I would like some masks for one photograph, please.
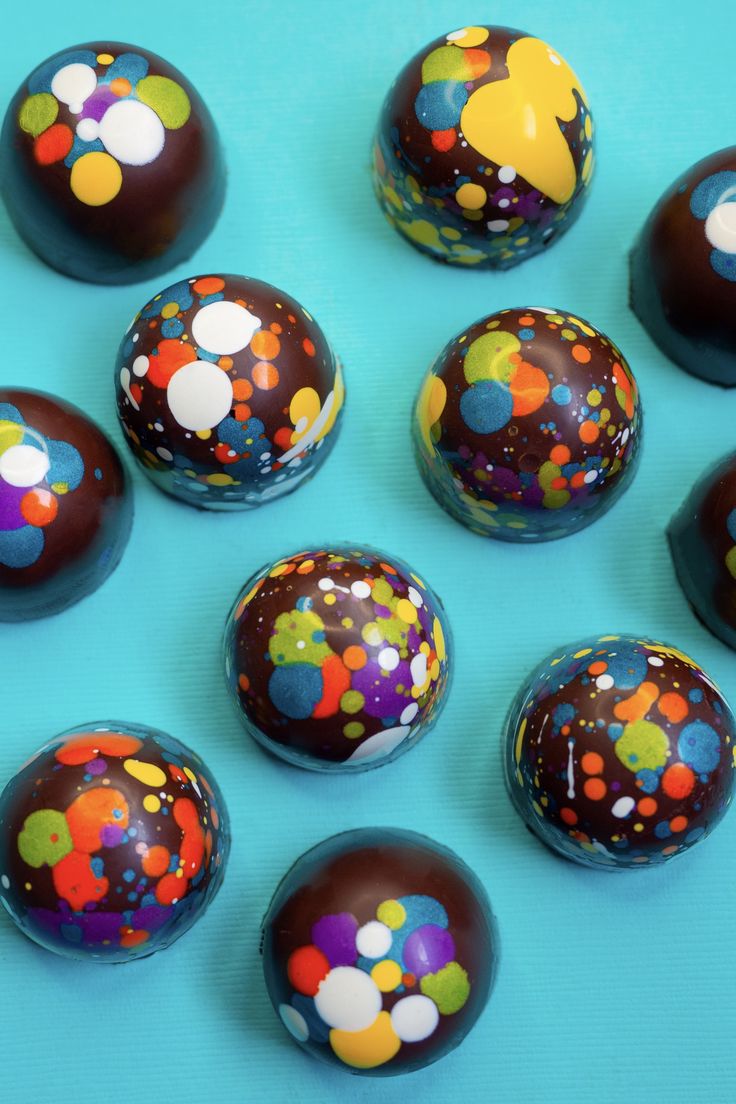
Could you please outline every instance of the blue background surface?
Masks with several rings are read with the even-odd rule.
[[[593,633],[624,631],[655,636],[690,652],[736,701],[735,657],[695,622],[673,578],[663,528],[702,469],[735,445],[736,398],[685,375],[661,357],[627,309],[626,252],[654,200],[676,175],[701,157],[733,142],[733,9],[730,1],[587,3],[430,3],[236,2],[154,4],[131,0],[104,14],[99,2],[40,3],[5,12],[0,100],[4,105],[36,63],[60,48],[102,36],[139,44],[165,55],[198,86],[218,122],[229,166],[229,195],[218,228],[190,262],[159,283],[114,289],[80,285],[53,273],[28,253],[0,214],[2,351],[0,384],[43,387],[81,405],[121,444],[113,406],[113,365],[117,344],[132,314],[162,286],[194,273],[240,271],[281,285],[313,311],[345,363],[348,398],[341,438],[325,468],[293,496],[249,514],[210,517],[166,499],[136,472],[137,515],[130,547],[117,573],[98,593],[54,620],[0,628],[1,782],[48,737],[80,721],[125,718],[159,726],[199,750],[224,788],[234,824],[234,846],[225,887],[207,918],[170,951],[120,969],[64,962],[24,940],[0,914],[0,1097],[9,1104],[90,1104],[104,1100],[209,1101],[453,1101],[731,1104],[736,1097],[733,812],[704,847],[663,869],[608,877],[557,860],[523,830],[503,791],[497,743],[507,705],[527,671],[555,646]],[[258,955],[258,925],[277,881],[300,852],[335,831],[388,823],[427,832],[458,851],[485,881],[501,924],[504,962],[486,1014],[459,1050],[431,1069],[396,1082],[351,1078],[309,1060],[290,1040],[267,1003]],[[372,197],[368,169],[371,132],[385,91],[402,64],[426,42],[459,26],[485,21],[520,26],[552,43],[579,72],[598,123],[598,168],[588,207],[575,229],[545,255],[501,275],[445,269],[410,249],[385,223]],[[610,514],[578,536],[548,546],[516,547],[484,541],[448,519],[430,499],[413,466],[407,429],[412,398],[429,363],[451,335],[485,313],[539,302],[586,317],[619,342],[639,379],[646,413],[643,465],[631,489]],[[391,766],[357,777],[318,777],[269,760],[241,733],[226,696],[220,664],[220,630],[238,588],[259,564],[302,547],[346,540],[370,543],[407,559],[442,595],[454,628],[457,675],[439,726],[420,746]]]

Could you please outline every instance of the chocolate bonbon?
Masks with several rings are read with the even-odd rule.
[[[719,151],[695,164],[678,178],[657,202],[630,255],[630,292],[632,309],[661,350],[684,370],[707,381],[725,386],[736,386],[736,146]]]
[[[485,891],[474,873],[450,850],[417,833],[390,828],[354,830],[335,836],[302,855],[279,885],[263,923],[262,953],[265,979],[271,1001],[291,1036],[310,1054],[350,1073],[393,1076],[422,1068],[447,1054],[463,1040],[482,1012],[494,983],[499,951],[496,924]]]
[[[669,525],[668,534],[671,553],[679,582],[694,611],[707,628],[732,648],[736,649],[736,454],[730,454],[715,465],[697,482]]]
[[[186,260],[210,233],[224,200],[225,174],[219,140],[212,117],[196,90],[177,69],[146,49],[114,42],[95,42],[66,49],[45,60],[24,82],[9,105],[0,139],[0,190],[17,232],[41,259],[60,272],[83,280],[107,284],[127,283],[151,278]]]
[[[405,66],[388,92],[379,120],[374,144],[373,179],[379,203],[390,224],[410,243],[433,258],[452,264],[504,270],[548,247],[574,223],[582,208],[594,168],[593,121],[584,91],[574,72],[555,50],[537,38],[507,27],[471,26],[449,33],[426,46]]]
[[[225,660],[228,685],[242,723],[253,738],[267,750],[294,764],[316,770],[362,770],[391,761],[413,746],[437,720],[448,688],[451,668],[451,641],[443,608],[425,580],[393,556],[348,546],[302,552],[267,565],[245,584],[228,619],[225,635]]]
[[[462,523],[482,535],[510,541],[534,541],[560,538],[591,523],[613,505],[633,479],[637,464],[641,432],[641,409],[636,382],[622,353],[610,339],[579,317],[543,307],[502,310],[461,331],[442,351],[425,378],[416,405],[412,426],[416,459],[424,481],[441,506]]]
[[[115,569],[125,549],[132,523],[133,503],[129,481],[116,451],[101,430],[77,408],[53,396],[30,390],[0,388],[0,621],[20,621],[58,613],[95,590]]]
[[[153,297],[134,318],[121,344],[116,365],[117,410],[127,442],[145,473],[160,489],[197,507],[231,509],[254,507],[292,491],[317,471],[337,439],[344,396],[341,367],[317,322],[295,299],[271,285],[242,276],[217,274],[182,279]]]
[[[230,843],[228,813],[213,777],[197,755],[163,732],[136,724],[104,721],[70,729],[47,744],[22,767],[0,796],[0,900],[23,933],[45,948],[68,957],[116,963],[147,956],[170,945],[193,925],[213,900],[223,880]]]
[[[714,830],[733,798],[735,719],[717,686],[694,660],[675,648],[644,638],[613,635],[593,638],[558,650],[538,666],[522,687],[508,716],[504,748],[505,777],[512,802],[525,823],[542,841],[564,857],[593,868],[618,870],[658,865],[688,850]]]

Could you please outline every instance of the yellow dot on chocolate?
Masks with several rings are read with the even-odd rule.
[[[102,151],[93,151],[83,155],[74,162],[70,176],[70,187],[77,199],[89,206],[103,206],[115,198],[122,186],[122,173],[119,163],[109,154]]]
[[[152,814],[158,813],[161,807],[160,799],[156,795],[148,794],[143,798],[143,806],[146,811]]]
[[[166,304],[161,311],[161,316],[166,319],[174,317],[179,311],[179,304],[173,301]]]
[[[370,976],[380,991],[385,992],[392,992],[402,983],[402,971],[400,966],[397,962],[387,959],[377,963],[372,969]]]
[[[159,787],[165,784],[166,780],[166,776],[163,770],[155,764],[133,759],[126,759],[123,764],[125,771],[138,781],[147,786],[154,787]]]
[[[446,37],[448,42],[463,48],[470,48],[481,45],[488,39],[490,32],[487,27],[475,26],[469,26],[450,33]]]
[[[476,211],[483,207],[487,199],[487,194],[485,189],[480,185],[470,182],[466,182],[457,189],[455,196],[456,201],[461,207],[472,211]]]
[[[225,473],[213,473],[207,476],[207,483],[216,486],[229,486],[235,482],[231,476]]]
[[[406,911],[403,905],[398,901],[394,899],[387,899],[378,906],[376,914],[378,920],[393,930],[397,930],[402,927],[406,919]]]
[[[411,624],[415,622],[417,618],[417,609],[409,599],[402,598],[398,602],[396,608],[397,615],[406,623]]]
[[[114,57],[109,53],[101,53],[97,55],[97,62],[102,65],[110,65],[114,61]]]

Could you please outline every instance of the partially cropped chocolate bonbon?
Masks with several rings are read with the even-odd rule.
[[[630,263],[631,279],[631,306],[654,341],[671,360],[690,373],[709,382],[726,386],[736,386],[736,145],[705,158],[683,173],[658,200],[632,251]]]
[[[210,233],[224,201],[225,175],[219,140],[213,119],[196,90],[178,70],[150,51],[116,42],[100,41],[65,49],[40,64],[22,84],[8,108],[0,140],[0,190],[16,230],[32,250],[50,266],[78,279],[105,284],[129,283],[151,278],[186,260]]]
[[[425,1067],[452,1051],[474,1026],[484,1008],[494,982],[499,952],[497,928],[486,893],[477,877],[451,850],[418,833],[392,828],[368,828],[337,834],[302,855],[280,883],[264,919],[262,949],[265,979],[271,1001],[290,1034],[309,1054],[346,1072],[384,1076],[406,1073]]]
[[[325,771],[356,771],[388,763],[412,747],[436,722],[448,689],[452,663],[450,635],[444,609],[425,579],[394,557],[368,549],[348,546],[305,551],[266,565],[245,584],[228,619],[225,635],[225,659],[228,684],[241,720],[249,734],[268,751],[298,766]]]
[[[0,621],[21,621],[58,613],[91,593],[110,575],[120,561],[130,533],[133,511],[132,490],[119,456],[103,432],[76,407],[53,396],[30,390],[0,388]]]
[[[144,957],[168,946],[185,933],[206,910],[222,884],[230,845],[228,814],[214,779],[198,756],[167,734],[138,724],[103,722],[83,725],[63,733],[41,748],[18,772],[0,795],[0,900],[22,932],[48,950],[72,958],[117,963]]]
[[[679,649],[645,638],[611,635],[592,638],[560,649],[546,658],[526,680],[511,708],[507,722],[504,751],[506,781],[512,802],[525,823],[544,843],[564,857],[595,869],[620,870],[658,865],[686,852],[713,831],[733,799],[736,720],[720,691],[703,669]]]
[[[736,454],[730,454],[712,467],[695,485],[670,523],[668,534],[671,553],[679,582],[694,611],[707,628],[732,648],[736,649]]]
[[[183,279],[154,296],[135,317],[120,345],[115,372],[118,414],[126,440],[146,475],[163,491],[197,507],[222,510],[255,507],[292,491],[316,472],[337,440],[345,391],[341,366],[317,322],[293,297],[268,284],[244,276],[216,274]]]
[[[639,455],[642,417],[637,385],[625,358],[612,340],[583,319],[562,311],[534,307],[504,310],[483,318],[459,333],[442,351],[425,378],[416,405],[412,426],[417,463],[424,482],[442,507],[460,522],[482,535],[509,541],[539,541],[565,536],[595,521],[614,504],[633,479]]]
[[[550,46],[534,36],[507,27],[470,25],[445,35],[426,46],[409,61],[390,88],[379,119],[374,146],[374,185],[379,202],[391,226],[419,250],[447,263],[482,268],[506,269],[546,248],[571,226],[583,207],[594,164],[592,116],[581,83],[566,61]]]

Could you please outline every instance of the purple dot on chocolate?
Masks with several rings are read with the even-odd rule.
[[[103,846],[110,847],[114,847],[121,843],[124,832],[122,828],[118,825],[105,825],[102,829],[100,835]]]
[[[452,936],[447,930],[431,923],[416,929],[406,940],[403,953],[404,964],[411,973],[420,978],[427,974],[437,972],[455,958],[455,944]]]
[[[88,773],[92,775],[102,775],[107,769],[107,764],[105,760],[98,757],[97,759],[93,760],[86,764],[85,768]]]
[[[324,916],[312,926],[312,942],[326,955],[331,967],[342,966],[353,966],[357,959],[356,936],[358,928],[358,923],[356,919],[351,913],[344,912]]]

